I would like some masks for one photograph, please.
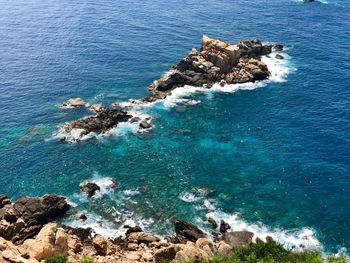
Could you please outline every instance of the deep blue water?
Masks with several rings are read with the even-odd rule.
[[[278,229],[295,237],[297,229],[312,229],[327,251],[337,251],[340,247],[350,248],[350,68],[350,53],[348,48],[350,27],[350,3],[338,0],[306,4],[296,1],[247,1],[211,0],[201,3],[192,0],[180,1],[75,1],[0,1],[0,192],[9,195],[13,200],[24,195],[37,196],[48,192],[65,195],[93,218],[100,216],[111,223],[110,227],[117,227],[125,218],[144,219],[148,228],[163,233],[168,231],[170,217],[175,216],[200,224],[209,210],[202,205],[205,200],[226,216],[239,213],[247,225],[258,223],[261,228]],[[83,110],[64,110],[57,107],[64,101],[72,97],[81,97],[90,102],[109,104],[146,96],[148,85],[158,78],[194,47],[200,47],[200,37],[204,34],[234,43],[242,39],[258,38],[266,42],[283,43],[288,47],[288,66],[297,70],[287,76],[286,82],[270,83],[262,88],[231,93],[217,93],[194,95],[202,103],[185,109],[156,107],[147,110],[153,116],[155,128],[150,135],[139,137],[129,132],[102,139],[85,141],[79,144],[68,144],[52,139],[52,135],[66,122],[90,113]],[[97,200],[89,201],[78,193],[81,181],[105,177],[116,178],[121,184],[120,189]],[[180,198],[195,187],[216,191],[206,198],[185,202]],[[148,194],[131,194],[139,187],[148,187]]]

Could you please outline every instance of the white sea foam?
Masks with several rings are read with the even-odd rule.
[[[326,0],[317,0],[314,2],[319,2],[323,4],[328,4],[330,3]],[[292,0],[295,2],[300,2],[304,3],[304,1],[302,0]]]
[[[179,197],[182,201],[190,203],[198,201],[201,198],[192,193],[184,193],[179,196]]]
[[[211,217],[218,221],[223,220],[230,224],[231,230],[236,231],[249,231],[254,233],[253,241],[256,238],[260,238],[261,240],[265,240],[266,236],[271,236],[274,240],[283,245],[287,248],[292,249],[297,251],[321,249],[322,246],[315,236],[315,232],[310,228],[305,228],[293,230],[285,230],[277,228],[272,229],[268,227],[261,223],[249,223],[242,218],[238,213],[230,215],[219,211],[209,212],[206,217]]]
[[[126,226],[132,227],[139,226],[143,229],[147,229],[148,226],[154,223],[153,219],[146,219],[137,217],[131,213],[123,213],[122,215],[115,210],[115,220],[108,220],[100,216],[93,213],[89,213],[86,211],[80,211],[79,214],[84,213],[88,219],[84,220],[78,219],[78,214],[74,215],[64,223],[69,226],[76,228],[91,228],[94,232],[103,236],[107,238],[114,238],[119,236],[123,236],[127,230]]]
[[[105,195],[107,195],[113,192],[117,186],[115,180],[109,177],[103,177],[98,174],[100,173],[94,172],[93,177],[94,178],[85,181],[80,184],[82,184],[90,182],[96,183],[100,188],[100,191],[96,191],[96,193],[91,197],[94,199],[99,199]]]
[[[212,88],[208,89],[204,87],[185,86],[177,88],[170,93],[172,94],[168,96],[163,100],[158,101],[157,103],[162,103],[165,108],[171,108],[179,104],[182,104],[188,101],[188,97],[196,94],[213,93],[217,92],[232,93],[236,92],[240,90],[252,90],[263,87],[272,82],[285,82],[289,74],[297,70],[290,65],[290,58],[287,54],[282,52],[278,52],[278,53],[283,55],[284,59],[276,59],[275,56],[277,52],[273,52],[268,56],[263,56],[262,60],[267,66],[271,73],[271,76],[267,80],[259,81],[253,83],[233,84],[229,84],[222,86],[218,83],[214,84]]]
[[[133,196],[140,194],[140,192],[138,190],[134,189],[127,189],[129,190],[125,190],[123,191],[124,195],[128,197]]]

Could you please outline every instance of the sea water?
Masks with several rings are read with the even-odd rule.
[[[233,230],[250,230],[263,239],[267,234],[294,249],[319,248],[334,252],[350,246],[350,97],[350,57],[348,49],[350,26],[350,2],[331,0],[305,4],[300,1],[247,1],[209,0],[204,3],[196,1],[73,1],[0,1],[0,192],[14,199],[24,196],[36,196],[52,193],[66,196],[73,207],[64,223],[74,226],[89,226],[104,235],[115,236],[124,233],[123,224],[135,224],[163,236],[172,233],[171,218],[176,217],[195,223],[209,233],[210,229],[206,222],[207,215],[231,223]],[[122,124],[105,137],[91,138],[80,143],[62,143],[55,136],[66,122],[93,114],[87,109],[63,109],[58,106],[71,97],[80,97],[91,103],[102,103],[108,106],[115,102],[123,103],[146,96],[148,86],[163,75],[195,46],[199,50],[202,34],[233,43],[243,39],[260,39],[266,43],[285,44],[284,59],[263,58],[273,73],[268,81],[241,85],[214,86],[211,90],[186,86],[177,90],[163,101],[133,109],[139,115],[152,117],[152,132],[135,136],[135,126]],[[103,186],[100,194],[90,200],[79,192],[79,183],[92,180]],[[117,180],[121,185],[115,191],[107,187],[110,180]],[[84,212],[88,218],[84,223],[77,219]]]

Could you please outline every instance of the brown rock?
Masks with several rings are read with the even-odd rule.
[[[128,243],[127,248],[129,250],[137,250],[139,248],[138,244],[134,243]]]
[[[223,220],[221,220],[220,225],[220,233],[223,234],[227,232],[227,229],[228,231],[231,227],[230,225]]]
[[[138,232],[143,232],[141,227],[137,226],[133,227],[128,227],[128,228],[125,234],[127,236],[131,234],[131,233]]]
[[[106,240],[100,235],[99,234],[95,235],[92,241],[93,243],[93,245],[96,251],[97,255],[102,255],[102,256],[106,255],[107,249],[107,244]]]
[[[185,238],[185,240],[194,241],[194,242],[200,238],[204,238],[206,237],[205,233],[195,226],[187,222],[177,219],[175,219],[174,222],[175,232],[177,235],[178,236]]]
[[[0,194],[0,208],[2,208],[6,206],[6,205],[10,205],[11,203],[11,201],[7,196]]]
[[[80,185],[80,191],[86,193],[88,197],[91,197],[95,195],[96,191],[100,191],[100,187],[95,183],[91,182],[88,182],[88,183]]]
[[[165,247],[160,249],[156,251],[153,257],[154,262],[157,263],[168,262],[174,260],[176,256],[177,252],[181,251],[181,247],[177,245],[170,245],[172,246]]]
[[[273,46],[273,49],[276,51],[283,51],[284,47],[284,46],[280,44],[277,44]]]
[[[214,220],[216,219],[214,219],[210,217],[209,217],[207,221],[208,221],[208,222],[212,227],[214,229],[218,228],[216,227],[218,226],[216,221]]]
[[[146,121],[142,121],[139,125],[140,128],[144,129],[148,129],[152,128],[152,125]]]
[[[33,237],[38,233],[45,223],[46,223],[64,215],[70,206],[63,197],[51,195],[45,195],[40,198],[22,198],[18,200],[5,212],[4,217],[5,220],[0,220],[0,236],[1,236],[17,244],[21,243],[26,239]]]

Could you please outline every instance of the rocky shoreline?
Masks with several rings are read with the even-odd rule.
[[[0,262],[37,263],[58,254],[68,255],[70,262],[75,262],[85,257],[91,258],[96,262],[106,263],[113,262],[162,262],[167,261],[182,262],[191,260],[198,262],[209,259],[215,255],[228,253],[234,248],[246,247],[255,242],[272,242],[272,237],[266,237],[266,241],[255,238],[253,232],[243,231],[229,231],[231,227],[222,220],[219,225],[214,219],[208,217],[208,224],[212,225],[213,235],[209,236],[199,228],[187,222],[177,219],[172,219],[175,235],[166,237],[162,239],[150,233],[146,233],[138,226],[132,227],[125,225],[126,234],[112,239],[108,239],[96,233],[90,228],[74,228],[59,224],[58,220],[66,215],[70,208],[65,198],[53,195],[45,195],[39,198],[22,198],[12,203],[9,198],[4,195],[0,195]]]
[[[210,38],[204,35],[202,41],[200,52],[194,49],[183,59],[176,65],[163,77],[151,84],[149,88],[150,95],[140,100],[135,100],[130,102],[126,108],[116,103],[110,108],[95,104],[91,105],[87,103],[80,98],[71,99],[64,103],[61,108],[70,108],[85,107],[95,112],[94,116],[86,117],[67,124],[63,127],[59,138],[63,141],[74,141],[78,142],[85,137],[92,136],[102,135],[107,133],[121,123],[132,123],[138,125],[138,134],[150,130],[152,127],[148,119],[143,119],[137,116],[133,116],[131,112],[132,108],[162,100],[171,95],[171,92],[177,88],[187,86],[203,87],[209,89],[216,83],[220,83],[223,86],[229,84],[239,84],[260,81],[268,79],[271,73],[266,64],[260,60],[264,56],[269,56],[273,50],[278,51],[283,51],[283,45],[265,45],[259,40],[242,41],[235,45],[228,44],[228,43]],[[284,58],[281,54],[277,54],[275,58],[280,59]]]

